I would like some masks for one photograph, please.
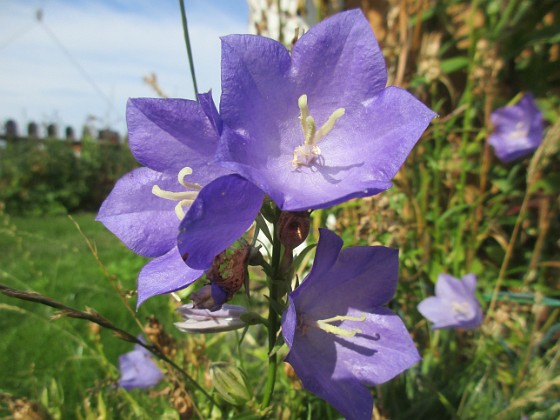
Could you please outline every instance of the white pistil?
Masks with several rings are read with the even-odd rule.
[[[331,323],[341,321],[356,321],[361,322],[365,321],[367,317],[365,313],[362,313],[360,317],[346,316],[337,316],[330,318],[316,321],[316,325],[325,332],[345,337],[352,337],[363,332],[361,329],[357,329],[347,330],[337,326],[331,325]]]
[[[189,167],[184,167],[178,174],[178,181],[182,186],[196,190],[197,191],[188,191],[174,192],[161,189],[157,184],[152,186],[152,193],[158,197],[179,202],[175,207],[175,212],[180,221],[183,219],[185,215],[184,206],[188,206],[193,203],[202,187],[199,183],[189,183],[184,181],[185,177],[192,174],[193,170]]]
[[[307,166],[312,163],[315,159],[321,155],[321,151],[316,144],[325,137],[334,127],[338,119],[342,117],[345,113],[345,108],[337,108],[329,117],[324,125],[317,129],[315,121],[310,114],[307,102],[307,95],[302,95],[298,100],[298,106],[300,110],[300,117],[304,138],[304,144],[295,148],[292,163],[293,168],[296,169],[303,165]]]

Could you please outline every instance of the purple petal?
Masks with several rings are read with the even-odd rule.
[[[119,368],[121,375],[119,382],[119,386],[128,390],[136,388],[146,388],[154,386],[163,379],[163,374],[159,368],[151,358],[147,352],[144,350],[134,350],[119,357]]]
[[[360,10],[343,11],[315,26],[302,36],[295,45],[292,52],[293,68],[291,77],[297,83],[299,92],[307,94],[310,102],[320,107],[332,105],[336,108],[344,105],[335,105],[336,101],[341,100],[348,102],[362,102],[376,95],[386,86],[387,76],[384,58],[369,23]]]
[[[488,141],[493,147],[498,158],[503,162],[509,162],[525,156],[535,150],[541,144],[543,137],[543,123],[542,114],[536,105],[531,94],[526,94],[517,104],[497,109],[491,115],[491,120],[494,127],[494,131],[489,137]]]
[[[288,296],[288,308],[284,311],[282,319],[282,333],[283,337],[289,348],[293,347],[293,342],[297,327],[297,315],[295,305],[292,296],[303,285],[300,285],[293,293]]]
[[[158,171],[176,174],[186,166],[193,168],[193,173],[189,178],[189,182],[205,183],[227,172],[212,164],[217,146],[219,135],[213,124],[214,120],[208,116],[197,102],[179,99],[155,99],[139,98],[129,100],[127,107],[127,122],[130,147],[136,159],[145,166]]]
[[[297,306],[307,313],[312,313],[318,320],[344,314],[348,307],[364,310],[386,304],[393,296],[396,290],[398,274],[398,250],[384,247],[367,247],[351,247],[343,250],[339,255],[336,264],[327,272],[317,276],[312,271],[300,287],[306,285],[305,290],[293,296]],[[319,261],[316,256],[315,262]]]
[[[349,338],[335,337],[338,364],[335,373],[341,369],[341,376],[346,370],[351,375],[357,378],[361,383],[372,386],[381,384],[388,381],[418,362],[421,358],[402,320],[395,314],[387,308],[377,308],[368,313],[365,321],[343,321],[339,327],[346,330],[361,329],[361,333]],[[352,309],[345,315],[359,317],[363,312]]]
[[[138,297],[137,308],[146,300],[151,297],[156,295],[170,293],[187,287],[204,274],[204,270],[196,270],[189,267],[185,264],[180,255],[177,247],[173,247],[168,253],[147,263],[140,272],[138,279]]]
[[[289,104],[295,108],[291,111],[296,117],[299,111],[297,105],[297,96],[289,86],[287,77],[291,63],[290,55],[283,45],[271,39],[252,35],[231,35],[222,38],[222,94],[220,102],[220,112],[225,124],[234,130],[241,129],[248,136],[249,147],[259,147],[259,152],[264,156],[273,153],[277,146],[273,142],[263,143],[264,139],[271,137],[276,139],[279,135],[279,121]],[[263,145],[271,150],[262,150]]]
[[[219,114],[212,97],[212,93],[211,89],[208,93],[198,94],[199,102],[203,110],[209,119],[216,132],[219,134],[221,134],[223,126],[223,122]]]
[[[443,274],[443,273],[438,276],[438,278],[435,289],[436,296],[444,300],[451,301],[463,300],[467,297],[472,296],[472,293],[469,292],[468,287],[459,280],[455,278],[448,274]]]
[[[214,257],[224,250],[241,237],[253,222],[262,204],[263,193],[248,181],[236,175],[230,175],[216,179],[201,190],[182,222],[179,229],[178,244],[179,250],[183,258],[190,267],[198,269],[206,269],[211,266]]]
[[[110,194],[102,204],[96,219],[101,222],[133,251],[145,257],[156,257],[162,255],[175,246],[176,234],[179,222],[174,210],[176,202],[160,198],[152,194],[152,187],[156,184],[166,190],[178,190],[180,186],[176,178],[153,171],[147,168],[139,168],[123,176],[117,183]]]
[[[437,297],[428,297],[419,303],[417,308],[424,318],[425,318],[433,323],[432,329],[447,328],[452,327],[457,325],[457,321],[455,318],[451,303],[443,300]]]
[[[383,90],[377,97],[363,105],[356,105],[348,109],[345,115],[339,119],[332,130],[319,144],[322,159],[309,168],[303,167],[296,170],[292,167],[294,149],[304,141],[297,112],[270,134],[259,139],[258,144],[234,131],[224,128],[222,147],[218,151],[218,158],[225,166],[250,180],[264,191],[284,210],[301,210],[327,207],[353,198],[374,195],[392,186],[390,182],[435,114],[407,92],[398,88],[391,87]],[[310,113],[315,113],[310,104]],[[329,114],[336,108],[330,107]]]
[[[342,369],[335,370],[337,362],[337,348],[330,334],[315,328],[310,328],[304,336],[296,334],[290,351],[285,360],[291,364],[306,389],[312,392],[332,405],[346,418],[355,419],[371,419],[373,407],[373,398],[370,391],[355,378],[349,371]]]
[[[314,294],[313,290],[307,293],[307,289],[316,287],[314,281],[308,282],[307,278],[321,278],[326,275],[336,262],[343,245],[343,242],[341,238],[333,232],[324,228],[319,228],[320,237],[317,246],[313,265],[310,272],[307,277],[291,295],[294,299],[298,299],[300,295],[308,293],[312,295]]]
[[[477,279],[475,274],[470,273],[463,276],[461,281],[462,281],[464,288],[469,291],[472,295],[474,295],[476,291]]]

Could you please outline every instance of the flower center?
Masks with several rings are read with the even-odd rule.
[[[470,307],[467,302],[452,302],[451,305],[454,315],[457,320],[468,320],[472,318],[472,311]]]
[[[304,137],[304,141],[303,145],[296,147],[294,151],[292,163],[293,168],[297,169],[301,166],[309,166],[315,159],[321,155],[321,150],[316,144],[321,140],[333,129],[336,122],[340,118],[345,114],[345,108],[339,108],[334,111],[323,125],[318,130],[314,119],[310,114],[307,102],[307,94],[299,97],[298,104],[300,111],[300,117]]]
[[[189,183],[184,181],[185,177],[192,174],[193,170],[189,167],[186,167],[180,170],[177,177],[179,183],[185,187],[196,191],[190,191],[174,192],[161,189],[157,184],[152,187],[152,193],[158,197],[170,200],[179,201],[175,207],[175,212],[180,221],[183,219],[185,215],[184,206],[189,206],[193,203],[202,187],[199,183]]]
[[[529,130],[525,123],[521,122],[517,122],[515,126],[515,130],[510,134],[510,138],[516,139],[521,138],[527,137],[528,135]]]
[[[342,328],[338,326],[332,325],[332,323],[342,321],[357,321],[362,322],[366,320],[366,314],[362,313],[359,317],[349,316],[337,316],[330,318],[322,320],[317,320],[314,325],[328,333],[345,337],[352,337],[363,332],[361,329],[352,329],[350,330]]]

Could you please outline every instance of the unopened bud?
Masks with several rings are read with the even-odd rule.
[[[310,214],[306,211],[301,212],[282,212],[278,222],[278,237],[283,245],[287,248],[292,250],[304,242],[309,233],[310,225]]]
[[[214,363],[210,368],[214,388],[223,399],[228,402],[235,405],[241,405],[250,400],[252,396],[245,373],[240,369],[235,366],[225,363]]]

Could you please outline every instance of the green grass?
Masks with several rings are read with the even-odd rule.
[[[40,400],[47,386],[53,388],[48,402],[68,417],[74,417],[76,409],[83,405],[83,400],[98,387],[107,388],[118,378],[117,361],[119,355],[133,349],[132,345],[118,339],[105,331],[99,332],[84,321],[64,318],[51,320],[55,310],[35,304],[16,300],[0,295],[0,329],[2,333],[0,346],[0,392]],[[140,333],[140,329],[96,261],[85,240],[71,220],[66,216],[21,218],[4,216],[0,232],[0,281],[10,287],[38,292],[80,310],[90,306],[120,327],[136,335]],[[81,214],[74,217],[83,232],[97,249],[99,257],[111,274],[115,276],[124,290],[135,289],[136,275],[146,260],[132,253],[99,223],[95,222],[93,214]],[[168,325],[172,322],[167,297],[147,302],[138,315],[141,321],[149,314],[156,313]],[[121,405],[128,399],[122,398]]]

